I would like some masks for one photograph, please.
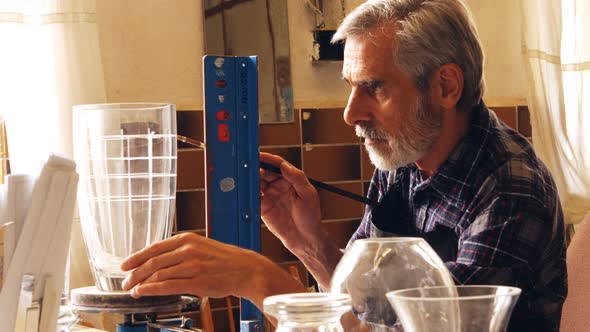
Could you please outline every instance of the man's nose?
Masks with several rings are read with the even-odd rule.
[[[369,120],[368,106],[362,97],[358,88],[353,87],[349,96],[347,104],[343,114],[344,121],[350,126],[354,127],[357,123],[361,121],[365,121]]]

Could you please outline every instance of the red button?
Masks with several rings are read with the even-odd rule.
[[[216,119],[220,121],[224,121],[229,119],[230,115],[227,111],[223,110],[221,110],[216,113]]]
[[[218,141],[223,142],[229,142],[230,140],[230,135],[229,128],[227,124],[218,124]]]
[[[226,80],[217,80],[215,83],[216,87],[218,88],[222,88],[226,87],[227,83]]]

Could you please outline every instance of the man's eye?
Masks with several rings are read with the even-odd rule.
[[[379,92],[380,92],[382,88],[382,84],[368,84],[366,88],[368,94],[373,95],[374,95]]]

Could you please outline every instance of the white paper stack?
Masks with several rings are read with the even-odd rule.
[[[0,225],[12,221],[12,234],[16,240],[10,257],[4,259],[4,280],[0,296],[0,320],[3,331],[14,331],[16,320],[23,276],[32,276],[35,282],[32,292],[32,301],[42,304],[38,325],[39,331],[55,331],[64,279],[70,232],[76,198],[78,175],[75,170],[75,164],[72,160],[52,155],[45,164],[37,178],[27,175],[9,176],[5,184],[6,188],[0,189],[0,197],[4,196],[6,203],[0,204]]]

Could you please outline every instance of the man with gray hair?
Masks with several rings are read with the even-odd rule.
[[[362,139],[376,168],[368,193],[369,198],[380,202],[375,208],[367,206],[363,220],[351,240],[375,236],[419,236],[425,238],[445,262],[457,284],[487,284],[519,286],[523,291],[511,319],[509,330],[558,331],[562,305],[567,293],[564,224],[556,187],[550,174],[526,139],[500,121],[483,103],[483,52],[470,14],[460,0],[369,0],[347,16],[332,40],[345,43],[342,77],[352,88],[343,117]],[[260,255],[191,234],[185,234],[168,239],[130,257],[121,267],[125,270],[135,269],[123,284],[135,296],[181,293],[216,296],[236,295],[248,298],[261,308],[263,297],[280,293],[303,291],[302,287],[276,265]],[[261,153],[260,160],[280,167],[281,175],[261,170],[261,210],[264,223],[305,265],[324,289],[329,289],[331,275],[343,254],[322,229],[318,195],[303,173],[278,156]]]

